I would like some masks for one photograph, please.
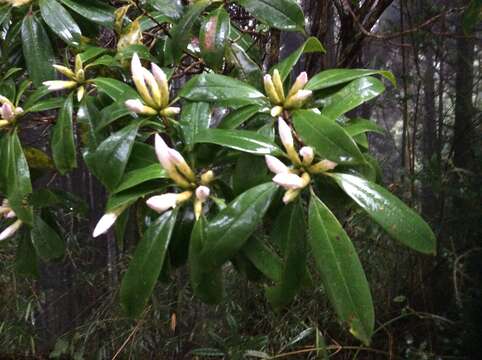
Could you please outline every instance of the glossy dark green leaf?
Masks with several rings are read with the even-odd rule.
[[[99,144],[101,140],[99,136],[95,131],[96,125],[101,117],[100,111],[96,106],[93,97],[88,96],[84,98],[79,107],[77,113],[77,121],[79,125],[80,129],[82,133],[81,138],[83,144],[87,145],[87,148],[91,151],[95,150]]]
[[[335,119],[344,114],[379,95],[384,92],[385,87],[381,81],[373,77],[364,77],[353,81],[334,94],[324,99],[325,105],[320,113],[328,118]]]
[[[126,100],[131,99],[139,99],[139,95],[133,88],[126,84],[120,81],[114,79],[108,78],[104,78],[101,77],[93,79],[93,82],[99,90],[103,92],[109,96],[113,100],[119,103],[123,104]]]
[[[24,229],[22,229],[19,237],[16,254],[15,261],[15,269],[17,273],[23,276],[32,277],[37,278],[39,273],[38,270],[38,260],[37,255],[33,246],[31,239],[30,232]]]
[[[216,304],[222,301],[224,293],[222,270],[220,267],[214,268],[205,264],[205,259],[202,255],[202,253],[207,241],[206,234],[206,221],[202,215],[199,220],[195,223],[192,233],[189,248],[189,257],[188,257],[190,280],[194,294],[204,302],[210,304]]]
[[[303,281],[299,281],[304,277],[305,272],[307,255],[306,230],[306,226],[303,208],[299,200],[296,203],[289,205],[290,209],[289,221],[283,225],[283,233],[286,238],[283,263],[283,268],[280,281],[276,286],[266,289],[267,298],[274,307],[280,307],[288,305],[294,298],[301,287]]]
[[[283,269],[283,264],[279,256],[259,239],[258,237],[254,236],[249,239],[242,249],[243,253],[262,274],[272,281],[277,283],[281,281]]]
[[[238,250],[242,247],[254,231],[263,218],[271,202],[273,196],[278,187],[271,183],[259,185],[245,192],[232,201],[226,208],[221,211],[207,224],[206,231],[206,244],[203,250],[202,254],[210,263],[213,268],[219,267],[236,254]]]
[[[343,128],[334,121],[326,117],[309,110],[298,110],[293,113],[293,121],[297,132],[306,144],[313,147],[322,158],[331,160],[337,163],[363,163],[365,161],[356,144]]]
[[[191,31],[195,23],[199,18],[201,14],[211,2],[211,0],[199,0],[195,2],[190,4],[187,10],[178,22],[170,32],[171,36],[171,42],[173,54],[175,59],[179,59],[192,37]]]
[[[55,126],[53,127],[51,144],[52,154],[55,165],[59,172],[63,175],[75,168],[77,165],[76,147],[74,137],[73,122],[72,118],[73,112],[73,96],[71,95],[66,99],[62,108],[59,112]]]
[[[132,123],[113,134],[101,143],[95,151],[87,153],[84,158],[90,169],[99,180],[106,186],[109,191],[113,191],[122,179],[135,140],[137,135],[139,123]]]
[[[396,87],[396,80],[393,74],[390,71],[361,69],[330,69],[321,72],[311,78],[305,88],[314,91],[324,89],[338,85],[350,82],[354,80],[373,75],[380,75],[388,79]]]
[[[304,32],[305,22],[305,17],[301,8],[296,0],[237,0],[237,2],[259,20],[274,28],[286,31],[299,31]]]
[[[128,172],[146,167],[155,164],[160,164],[155,153],[155,150],[153,146],[143,143],[139,141],[135,141],[133,147],[132,152],[126,167],[126,171]]]
[[[78,25],[66,9],[56,0],[40,0],[39,4],[42,17],[47,25],[51,28],[51,30],[65,42],[70,45],[76,46],[80,45],[81,31]]]
[[[0,6],[0,26],[9,18],[11,11],[12,7],[8,4],[5,4]]]
[[[63,257],[65,250],[65,244],[64,242],[53,228],[44,221],[39,215],[35,215],[31,232],[31,238],[33,245],[36,250],[39,257],[46,260],[57,259]]]
[[[239,194],[257,185],[270,181],[272,176],[269,172],[264,157],[248,154],[241,154],[238,158],[233,172],[232,173],[232,186],[235,194]]]
[[[138,317],[142,312],[155,286],[163,265],[176,219],[177,211],[168,211],[162,215],[148,227],[142,239],[137,246],[127,271],[123,278],[120,290],[120,294],[121,304],[126,314],[130,317]]]
[[[32,192],[29,167],[16,131],[5,135],[1,138],[0,145],[0,185],[2,190],[7,196],[10,203],[10,207],[14,210],[18,218],[27,224],[31,224],[32,220],[32,211],[30,207],[25,205],[24,201],[28,195]]]
[[[248,54],[241,46],[235,43],[231,43],[226,52],[226,61],[234,68],[229,75],[234,77],[240,80],[244,81],[257,88],[262,88],[262,72],[259,66]]]
[[[83,52],[79,54],[83,64],[86,64],[103,54],[108,50],[106,49],[101,47],[93,46],[87,46]]]
[[[234,129],[241,125],[247,121],[251,118],[260,110],[260,106],[254,105],[249,105],[233,111],[225,117],[222,120],[218,127],[222,129]]]
[[[138,185],[134,187],[112,194],[108,199],[106,206],[106,212],[131,205],[141,198],[145,197],[155,192],[157,193],[164,189],[163,185],[153,182],[147,182]]]
[[[163,15],[172,19],[177,19],[181,17],[183,11],[183,7],[181,1],[182,0],[148,0],[148,2],[153,8],[162,13]]]
[[[253,154],[260,155],[272,154],[279,155],[283,152],[277,147],[275,143],[265,136],[248,130],[236,130],[214,129],[207,129],[197,134],[195,138],[195,143],[208,143],[215,144],[241,151]]]
[[[360,118],[354,118],[345,123],[343,127],[349,135],[353,137],[362,134],[369,132],[375,132],[381,134],[385,133],[384,129],[380,127],[374,122],[366,119]]]
[[[350,239],[332,212],[312,193],[309,209],[309,241],[311,245],[312,253],[321,276],[323,284],[329,299],[339,318],[349,326],[350,333],[368,345],[370,341],[374,325],[374,313],[373,304],[369,287],[365,274],[355,249]]]
[[[283,81],[289,76],[293,68],[298,62],[302,55],[308,53],[313,53],[317,52],[322,53],[326,52],[324,48],[320,42],[316,37],[311,37],[306,40],[304,44],[278,64],[274,65],[270,72],[272,73],[274,69],[278,69],[278,70]]]
[[[115,8],[112,7],[106,2],[94,0],[84,1],[86,0],[60,0],[63,4],[75,12],[83,17],[88,20],[113,29],[114,15]]]
[[[152,180],[157,179],[167,178],[167,174],[165,170],[161,167],[159,163],[155,163],[145,167],[130,171],[125,174],[122,180],[115,190],[114,193],[120,192],[138,185],[145,182]]]
[[[209,103],[199,102],[187,102],[182,108],[180,123],[183,132],[184,138],[185,143],[188,150],[192,150],[194,143],[195,139],[199,132],[209,128],[211,120],[211,112]]]
[[[54,80],[56,75],[53,65],[55,60],[53,50],[47,33],[41,23],[37,20],[35,16],[31,14],[27,14],[22,21],[21,33],[24,57],[29,75],[35,86],[39,87],[43,81]]]
[[[126,107],[123,103],[115,102],[110,105],[103,108],[100,113],[100,118],[96,126],[96,131],[99,132],[107,126],[127,116],[131,116],[131,113]]]
[[[195,216],[192,207],[186,206],[181,208],[177,220],[172,236],[169,248],[169,255],[170,263],[173,268],[177,268],[185,264],[188,258],[190,240],[195,222]]]
[[[214,102],[219,105],[223,104],[229,106],[235,106],[250,105],[254,103],[259,103],[263,104],[267,100],[263,93],[241,81],[226,76],[215,74],[201,74],[190,80],[179,92],[179,96],[183,97],[191,101],[195,101]]]
[[[203,59],[207,64],[209,66],[215,69],[222,69],[224,55],[230,31],[230,19],[229,15],[224,8],[221,6],[209,14],[202,25],[200,32],[200,41],[201,55]]]
[[[62,107],[65,102],[65,99],[60,97],[61,98],[52,98],[38,101],[35,104],[30,107],[26,109],[26,112],[39,112],[57,109],[61,107]]]
[[[428,254],[435,254],[436,250],[436,238],[429,226],[415,211],[411,209],[399,199],[382,187],[352,175],[336,173],[332,176],[342,189],[362,208],[393,238],[410,247],[420,252]]]

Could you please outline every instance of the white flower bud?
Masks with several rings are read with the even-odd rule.
[[[291,130],[287,123],[284,121],[282,117],[279,117],[278,122],[278,130],[281,141],[286,149],[291,148],[293,147],[294,143],[294,142]]]
[[[155,137],[155,148],[156,154],[160,163],[163,168],[167,171],[174,169],[174,165],[172,162],[172,157],[170,156],[169,149],[170,149],[160,135],[156,134]]]
[[[13,236],[18,231],[22,224],[23,224],[21,220],[18,220],[16,221],[5,229],[0,233],[0,241],[2,241]]]
[[[15,117],[14,110],[10,103],[4,103],[1,108],[0,111],[0,117],[5,120],[10,121]]]
[[[155,107],[157,106],[147,88],[144,76],[144,69],[141,63],[139,56],[135,52],[131,61],[131,71],[133,80],[137,90],[141,96],[144,101],[150,106]]]
[[[312,95],[312,91],[310,90],[300,90],[286,100],[285,104],[285,108],[290,108],[288,109],[295,108],[299,108],[304,105],[304,104]]]
[[[160,114],[163,116],[168,117],[174,116],[179,114],[181,110],[179,107],[167,107],[162,110],[161,110]]]
[[[300,90],[304,88],[308,81],[308,77],[306,72],[301,72],[303,73],[300,73],[295,81],[292,86],[288,94],[287,98],[289,98]]]
[[[42,83],[47,87],[49,91],[58,91],[62,90],[71,89],[77,86],[77,82],[75,81],[61,81],[56,80],[52,81],[46,81]]]
[[[279,104],[283,103],[281,98],[277,92],[272,79],[271,75],[268,74],[264,76],[264,86],[266,94],[271,102],[271,103],[275,104]]]
[[[169,89],[167,77],[165,73],[159,66],[154,63],[151,63],[151,70],[154,77],[159,87],[161,94],[161,107],[163,108],[167,106],[169,102]]]
[[[265,159],[267,166],[268,167],[270,171],[276,174],[289,173],[289,169],[285,164],[275,157],[270,155],[265,155]]]
[[[17,217],[15,212],[12,210],[9,211],[3,216],[7,219],[12,219]]]
[[[130,99],[125,102],[126,107],[131,111],[138,114],[147,115],[156,115],[157,111],[149,106],[145,106],[139,99]]]
[[[291,190],[287,190],[284,195],[282,200],[284,204],[287,204],[293,201],[298,197],[301,192],[301,190],[299,189],[289,189]]]
[[[314,157],[314,151],[312,147],[306,146],[300,149],[299,153],[303,160],[303,164],[307,166],[312,164]]]
[[[275,176],[272,180],[277,184],[281,186],[286,189],[300,189],[304,187],[305,183],[303,179],[299,176],[295,174],[289,173],[280,173]]]
[[[146,205],[155,211],[159,213],[161,213],[166,211],[177,206],[177,195],[179,194],[173,193],[167,193],[165,194],[159,195],[151,197],[146,201]]]
[[[142,67],[144,78],[149,88],[151,96],[158,107],[160,108],[162,105],[161,95],[160,88],[153,75],[153,74],[146,69]]]
[[[95,238],[103,234],[104,234],[113,226],[117,219],[119,215],[115,212],[109,212],[105,214],[104,214],[98,222],[93,232],[93,237]]]
[[[209,188],[206,186],[200,186],[198,187],[197,187],[195,192],[196,196],[196,197],[199,201],[204,202],[209,198],[211,192]]]
[[[168,152],[171,159],[171,163],[173,163],[182,174],[186,176],[189,180],[194,181],[195,179],[195,174],[187,163],[184,158],[177,150],[170,148],[168,148]]]
[[[326,159],[323,160],[318,162],[310,167],[309,170],[312,173],[319,173],[329,171],[334,169],[337,165],[338,164],[334,162]]]
[[[283,111],[283,107],[281,106],[274,106],[270,111],[271,116],[275,118],[279,116]]]

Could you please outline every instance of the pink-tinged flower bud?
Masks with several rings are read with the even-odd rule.
[[[4,217],[7,219],[12,219],[17,217],[15,212],[12,210],[10,210],[10,211],[6,213]]]
[[[43,82],[43,85],[46,86],[49,91],[57,91],[71,89],[77,86],[77,82],[75,81],[61,81],[56,80],[52,81],[47,81]]]
[[[157,111],[149,106],[145,106],[139,99],[130,99],[125,102],[126,107],[131,111],[138,114],[147,115],[156,115]]]
[[[18,231],[22,224],[23,224],[21,220],[18,220],[16,221],[5,229],[0,233],[0,241],[6,240],[7,239],[13,236]]]
[[[179,194],[173,193],[167,193],[165,194],[159,195],[151,197],[146,201],[146,205],[155,211],[159,213],[161,213],[166,211],[177,206],[177,195]]]
[[[329,171],[334,169],[337,165],[338,164],[334,162],[326,159],[321,161],[320,161],[310,167],[309,170],[312,173],[319,173]]]
[[[281,102],[284,102],[285,98],[283,83],[279,72],[277,68],[273,71],[273,75],[272,77],[274,86],[278,95],[281,100]]]
[[[271,116],[275,118],[282,114],[283,110],[283,107],[281,106],[274,106],[270,111]]]
[[[205,202],[209,197],[211,192],[209,188],[206,186],[200,186],[198,187],[197,187],[195,192],[196,196],[197,199],[201,202]]]
[[[305,183],[301,177],[295,174],[289,173],[280,173],[275,176],[272,180],[277,184],[281,186],[286,189],[300,189],[304,187]]]
[[[195,181],[195,174],[187,163],[182,155],[177,151],[175,149],[169,148],[168,150],[171,161],[183,175],[187,177],[190,181]]]
[[[281,98],[277,92],[273,82],[272,76],[268,74],[264,76],[264,86],[266,94],[273,105],[274,104],[279,104],[283,103]]]
[[[299,153],[303,160],[303,164],[307,166],[311,165],[312,161],[313,163],[314,155],[315,155],[314,152],[313,148],[308,146],[305,146],[300,149]]]
[[[297,108],[301,108],[305,103],[312,95],[312,91],[310,90],[300,90],[286,100],[285,104],[285,108],[290,109]]]
[[[286,149],[291,148],[294,146],[294,142],[291,130],[287,123],[282,119],[284,118],[279,117],[278,122],[278,130],[281,141]]]
[[[98,222],[93,232],[93,237],[95,238],[101,235],[106,233],[114,224],[119,216],[125,208],[123,206],[122,211],[116,210],[118,211],[107,212],[109,213],[104,214]]]
[[[151,70],[154,77],[159,87],[161,94],[161,107],[163,108],[167,106],[169,102],[169,89],[167,77],[165,73],[159,66],[154,63],[151,63]]]
[[[2,105],[6,103],[10,104],[13,108],[14,107],[12,103],[9,99],[2,95],[0,95],[0,104],[2,104]]]
[[[11,121],[15,116],[13,107],[8,103],[4,103],[1,108],[0,111],[1,112],[0,115],[2,119],[9,121]]]
[[[270,171],[276,174],[289,173],[289,169],[285,164],[275,157],[270,155],[265,155],[265,159],[267,166],[268,167]]]
[[[301,72],[303,73],[300,73],[295,81],[292,86],[288,94],[287,98],[288,98],[295,94],[300,90],[304,88],[308,81],[308,77],[306,72]]]
[[[172,162],[172,157],[170,156],[169,149],[170,149],[160,135],[156,134],[155,137],[155,148],[156,154],[161,165],[168,172],[175,167],[173,163]]]
[[[54,64],[53,67],[59,72],[71,79],[75,79],[75,74],[70,68],[60,65]]]

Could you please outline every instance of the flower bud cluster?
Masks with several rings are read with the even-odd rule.
[[[283,187],[286,191],[283,198],[283,202],[287,204],[293,201],[298,197],[302,190],[310,184],[311,180],[311,175],[331,170],[338,164],[325,159],[314,164],[315,153],[313,148],[306,146],[302,147],[298,153],[295,148],[292,131],[288,124],[280,117],[278,120],[278,130],[279,136],[289,158],[292,163],[291,168],[275,157],[270,155],[265,156],[266,163],[268,167],[275,175],[272,180],[277,184]]]
[[[15,119],[25,111],[20,107],[15,107],[13,103],[8,99],[4,96],[0,95],[0,128],[8,126],[14,123]]]
[[[0,241],[4,240],[13,236],[18,231],[22,224],[23,224],[21,220],[17,219],[0,233]],[[0,208],[0,218],[9,219],[9,220],[18,218],[15,213],[9,205],[8,199],[4,199]]]
[[[70,80],[58,80],[46,81],[42,83],[47,87],[49,91],[57,91],[64,90],[77,89],[77,99],[80,103],[85,94],[86,89],[85,84],[85,72],[80,54],[75,57],[75,65],[74,70],[62,65],[54,64],[53,67],[60,73],[67,77]]]
[[[181,108],[169,106],[169,89],[167,77],[163,70],[155,63],[151,63],[151,72],[142,66],[139,56],[135,53],[132,58],[131,67],[132,78],[139,94],[142,100],[138,99],[130,99],[125,102],[126,107],[131,111],[135,113],[150,116],[158,114],[165,117],[169,117],[179,114]]]
[[[268,74],[264,76],[264,85],[265,91],[270,101],[274,105],[271,110],[271,115],[274,117],[281,115],[284,110],[297,109],[302,107],[312,95],[312,91],[303,89],[308,81],[307,72],[302,72],[297,78],[286,96],[285,93],[282,80],[279,71],[275,69],[272,76]]]

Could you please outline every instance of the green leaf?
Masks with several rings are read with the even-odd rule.
[[[482,0],[471,0],[471,1],[468,7],[464,12],[462,24],[463,24],[463,29],[466,34],[470,34],[475,26],[482,21]]]
[[[305,276],[307,253],[307,246],[305,233],[306,226],[304,217],[304,213],[301,201],[297,201],[296,203],[289,205],[290,209],[289,218],[288,222],[283,224],[283,235],[286,239],[285,243],[283,267],[280,283],[273,287],[266,289],[266,294],[269,301],[274,307],[282,307],[288,305],[294,298],[301,287],[302,283],[301,279]]]
[[[230,32],[230,19],[229,15],[224,8],[221,6],[209,14],[203,24],[200,31],[200,40],[201,56],[208,66],[218,70],[222,68],[225,50]]]
[[[123,118],[127,116],[131,116],[131,113],[126,107],[123,103],[118,103],[116,102],[112,104],[103,108],[100,113],[100,119],[97,124],[96,128],[96,132],[98,132],[107,126],[118,120]]]
[[[332,212],[312,193],[309,209],[309,240],[314,258],[330,302],[334,308],[339,318],[348,325],[351,333],[356,337],[368,345],[373,332],[374,322],[374,310],[368,282],[355,249],[351,241]]]
[[[435,254],[436,250],[436,238],[429,226],[415,211],[411,209],[399,199],[382,187],[352,175],[336,173],[331,175],[341,188],[383,228],[391,237],[412,248],[420,252],[428,254]]]
[[[352,137],[369,132],[375,132],[380,134],[384,134],[385,130],[372,121],[366,119],[360,118],[354,118],[345,123],[343,127],[348,134]]]
[[[210,128],[198,133],[195,139],[195,143],[208,143],[215,144],[241,151],[253,154],[260,155],[272,154],[279,155],[283,152],[268,137],[248,130],[236,130],[214,129]]]
[[[261,69],[255,61],[251,59],[247,52],[239,45],[235,43],[231,43],[227,49],[226,56],[226,61],[235,68],[231,71],[230,75],[248,83],[258,88],[262,88],[262,73]]]
[[[163,15],[169,18],[174,19],[178,19],[181,17],[183,10],[182,4],[180,0],[148,0],[149,4]]]
[[[95,150],[98,146],[100,142],[100,138],[96,132],[96,124],[101,116],[99,111],[94,102],[94,98],[89,96],[84,98],[79,107],[77,113],[77,120],[80,128],[83,133],[81,137],[83,143],[87,145],[88,150],[91,151]]]
[[[324,99],[325,106],[322,108],[321,114],[331,119],[335,119],[344,114],[384,92],[385,87],[381,81],[373,77],[365,77],[353,81],[334,94]]]
[[[232,187],[235,194],[239,194],[257,185],[270,181],[272,176],[268,171],[264,157],[247,154],[240,154],[236,163],[234,171],[232,173]]]
[[[81,31],[79,27],[67,10],[59,3],[55,0],[40,0],[39,4],[42,17],[51,30],[65,42],[70,45],[75,46],[80,46]]]
[[[52,98],[39,101],[30,107],[26,109],[26,112],[40,112],[57,109],[63,106],[65,102],[65,98],[59,97],[61,98]]]
[[[224,129],[234,129],[241,125],[247,121],[260,111],[260,107],[256,105],[248,105],[246,106],[231,112],[225,117],[223,119],[219,125],[219,128]]]
[[[142,168],[141,168],[125,173],[125,174],[120,184],[118,185],[113,193],[117,193],[151,180],[167,178],[168,177],[166,171],[161,167],[159,163],[155,163]]]
[[[267,101],[266,97],[255,88],[243,82],[226,76],[215,74],[202,74],[195,77],[185,84],[179,93],[180,96],[192,101],[214,102],[219,105],[234,106],[251,105],[254,103],[262,104]]]
[[[56,167],[63,176],[77,166],[76,153],[76,147],[74,138],[72,117],[73,113],[73,98],[72,94],[65,100],[65,102],[57,117],[57,121],[52,131],[52,137],[51,144],[53,159]]]
[[[35,86],[40,87],[43,81],[51,80],[55,79],[56,75],[53,65],[55,60],[53,50],[47,33],[40,22],[31,14],[27,14],[22,21],[21,33],[24,57],[29,75]]]
[[[237,0],[238,3],[251,13],[252,16],[272,27],[280,30],[289,31],[299,31],[304,32],[305,22],[305,17],[301,8],[298,4],[296,0]]]
[[[316,37],[311,37],[306,40],[304,44],[278,64],[274,65],[270,72],[271,74],[277,68],[283,81],[289,76],[293,68],[298,62],[302,55],[308,53],[315,53],[313,52],[325,53],[326,51],[320,42]]]
[[[195,139],[199,132],[209,128],[211,120],[211,112],[209,103],[199,102],[187,102],[182,108],[180,123],[184,136],[184,140],[188,150],[192,150],[194,143]]]
[[[38,259],[34,248],[31,239],[29,231],[21,230],[18,243],[15,260],[15,269],[17,273],[23,276],[37,278],[39,273],[38,270]]]
[[[191,4],[190,4],[187,10],[179,21],[170,32],[171,36],[171,40],[172,50],[175,58],[179,60],[182,54],[192,37],[191,35],[191,31],[195,23],[198,19],[201,14],[211,2],[211,0],[199,0]]]
[[[147,182],[131,188],[115,193],[109,197],[106,206],[106,212],[111,211],[117,209],[121,207],[126,207],[131,205],[141,198],[142,198],[155,192],[157,193],[166,188],[157,183]]]
[[[353,140],[340,125],[328,118],[318,114],[310,110],[298,110],[293,113],[293,121],[297,132],[306,144],[313,147],[322,159],[328,159],[338,163],[364,163],[365,159],[358,148],[356,144]]]
[[[280,258],[276,254],[276,253],[263,243],[258,237],[254,236],[249,239],[242,249],[243,253],[261,273],[269,279],[277,283],[281,281],[283,269],[283,264]]]
[[[84,1],[86,0],[60,0],[64,5],[68,7],[75,12],[83,17],[88,20],[113,29],[114,15],[115,8],[111,7],[105,2],[98,1],[94,0]]]
[[[127,271],[123,278],[120,290],[120,294],[121,304],[124,310],[129,317],[138,317],[142,312],[154,288],[162,268],[173,229],[175,224],[177,211],[168,211],[160,216],[157,220],[148,227],[142,239],[137,246]]]
[[[222,268],[212,268],[205,265],[204,260],[201,254],[206,243],[206,223],[205,219],[202,215],[194,225],[189,246],[189,255],[188,259],[190,279],[191,284],[194,294],[204,302],[210,304],[216,304],[221,302],[224,294]]]
[[[60,237],[54,229],[49,225],[38,215],[34,216],[33,226],[31,232],[31,239],[39,257],[48,260],[55,259],[63,257],[65,250],[65,243]]]
[[[126,100],[133,99],[139,99],[138,93],[132,88],[128,85],[120,81],[114,79],[108,78],[99,77],[92,80],[98,89],[108,95],[113,101],[123,104]]]
[[[24,201],[28,195],[32,192],[29,167],[16,131],[2,137],[0,143],[0,186],[2,190],[7,196],[11,207],[15,212],[18,218],[27,224],[31,224],[32,220],[32,211],[30,207],[25,205]]]
[[[138,131],[139,123],[132,123],[113,134],[101,143],[95,151],[86,153],[84,156],[85,161],[95,176],[106,186],[109,191],[113,191],[122,179]]]
[[[221,211],[207,224],[206,231],[206,242],[202,255],[208,260],[213,269],[221,266],[241,249],[263,218],[271,202],[273,196],[278,187],[271,182],[265,184],[259,185],[245,192],[232,201],[226,208]]]
[[[321,72],[311,78],[305,88],[312,91],[324,89],[349,82],[372,75],[380,75],[388,79],[396,87],[396,80],[393,74],[390,71],[361,69],[330,69]]]
[[[11,11],[12,7],[8,4],[6,4],[0,6],[0,26],[9,18]]]

